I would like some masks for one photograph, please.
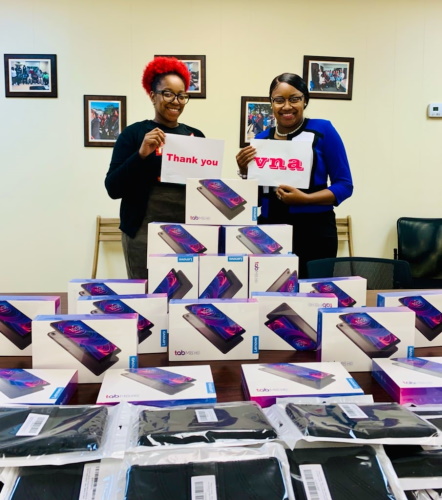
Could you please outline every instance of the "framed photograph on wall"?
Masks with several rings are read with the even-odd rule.
[[[206,55],[156,55],[153,57],[175,57],[185,63],[189,70],[191,77],[190,84],[188,92],[191,96],[191,98],[206,98]]]
[[[113,147],[120,133],[126,126],[126,96],[84,95],[84,146],[89,147]]]
[[[273,115],[271,104],[268,97],[259,97],[241,96],[241,110],[240,121],[241,125],[240,134],[240,147],[242,148],[249,145],[251,140],[260,132],[275,125],[275,119]]]
[[[327,99],[337,99],[352,100],[354,58],[333,57],[325,56],[304,56],[303,77],[307,84],[310,92],[310,98]]]
[[[52,54],[4,54],[4,61],[5,83],[5,97],[34,97],[57,98],[57,78],[56,55]]]

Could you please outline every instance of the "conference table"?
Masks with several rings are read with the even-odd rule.
[[[241,385],[241,365],[247,363],[316,362],[316,351],[275,351],[265,350],[260,352],[258,360],[237,360],[177,362],[169,362],[167,353],[140,354],[138,358],[138,367],[160,367],[190,365],[210,365],[212,371],[218,402],[244,401],[245,397]],[[375,402],[388,402],[393,400],[373,378],[370,372],[351,372],[351,374],[366,394],[372,394]],[[99,382],[92,384],[79,384],[76,392],[70,400],[70,404],[92,404],[96,402],[100,386]],[[32,356],[0,356],[0,368],[17,368],[28,369],[32,368]],[[415,355],[423,357],[428,356],[442,356],[442,347],[415,348]],[[61,314],[67,314],[67,293],[27,293],[22,295],[52,295],[59,296],[61,300]],[[367,291],[367,306],[375,306],[378,291]],[[8,294],[1,295],[18,295],[12,293]]]

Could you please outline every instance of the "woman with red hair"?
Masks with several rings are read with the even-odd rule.
[[[166,139],[165,134],[193,135],[199,137],[204,137],[203,133],[199,130],[177,121],[189,99],[188,91],[190,80],[190,74],[185,64],[173,57],[157,57],[146,66],[143,73],[142,84],[150,98],[154,108],[154,119],[135,123],[124,129],[116,141],[109,169],[105,181],[105,185],[110,198],[121,199],[120,213],[123,247],[128,275],[129,279],[147,279],[147,230],[149,222],[170,222],[183,223],[185,219],[185,185],[160,182],[162,148]]]

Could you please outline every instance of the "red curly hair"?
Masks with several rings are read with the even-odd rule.
[[[159,78],[168,74],[176,74],[184,81],[186,92],[190,84],[190,73],[186,65],[182,62],[174,57],[156,57],[145,67],[142,78],[142,85],[148,94],[155,89],[156,85],[158,82]]]

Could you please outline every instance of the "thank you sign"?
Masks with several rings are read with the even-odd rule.
[[[186,178],[221,178],[222,166],[224,150],[224,141],[220,140],[171,134],[166,134],[166,139],[162,154],[161,181],[182,184],[186,184]]]

